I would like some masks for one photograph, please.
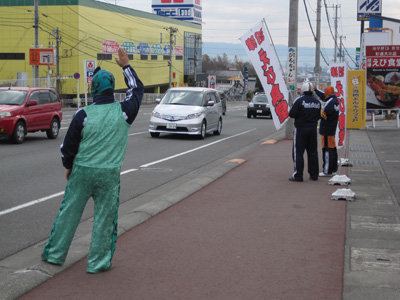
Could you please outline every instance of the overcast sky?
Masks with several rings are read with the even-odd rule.
[[[216,42],[239,43],[239,37],[261,20],[265,18],[272,37],[275,44],[287,44],[288,38],[289,0],[202,0],[203,34],[203,42]],[[333,48],[334,44],[328,24],[326,11],[324,3],[327,5],[331,28],[334,33],[335,5],[339,5],[338,12],[338,35],[344,36],[343,41],[346,48],[354,48],[359,46],[361,25],[357,18],[357,0],[322,0],[321,26],[322,42],[322,48]],[[312,26],[316,32],[316,18],[317,0],[299,0],[299,46],[315,46],[305,9],[304,2],[306,3]],[[151,13],[152,0],[100,0],[102,1]],[[382,0],[382,16],[400,19],[400,0]],[[367,21],[365,27],[369,26]]]

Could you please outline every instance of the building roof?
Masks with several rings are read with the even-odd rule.
[[[244,77],[241,71],[235,70],[218,70],[220,71],[215,71],[214,74],[216,75],[217,79],[226,79],[234,77],[239,77],[243,79]]]

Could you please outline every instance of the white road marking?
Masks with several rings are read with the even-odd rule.
[[[139,169],[129,169],[131,170],[127,170],[120,173],[120,175],[124,175],[138,170]]]
[[[252,131],[256,130],[256,128],[250,130],[231,136],[222,139],[202,146],[183,152],[163,159],[156,161],[140,166],[140,168],[145,168],[152,165],[178,157],[213,145],[235,137],[248,133]],[[64,195],[64,191],[48,196],[22,204],[6,210],[0,211],[0,216],[8,214],[36,204],[38,204],[57,197]],[[120,175],[124,175],[139,170],[137,169],[132,169],[121,172]],[[129,135],[134,135],[146,133],[147,132],[141,132],[137,133],[131,134]]]
[[[147,131],[145,132],[141,132],[129,134],[129,136],[140,135],[141,134],[145,134],[149,132]]]
[[[45,197],[44,197],[40,199],[29,202],[3,211],[0,211],[0,216],[16,211],[21,209],[24,208],[40,203],[56,197],[60,196],[64,194],[64,191]]]
[[[248,133],[255,130],[256,128],[249,130],[232,136],[228,137],[222,139],[205,145],[186,151],[169,157],[153,162],[143,165],[140,166],[140,168],[145,168],[155,164],[169,160],[186,154],[205,148],[210,146],[224,141],[241,135]]]

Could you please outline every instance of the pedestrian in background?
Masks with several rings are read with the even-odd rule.
[[[301,91],[303,95],[295,100],[289,112],[289,116],[294,119],[294,127],[293,148],[294,174],[288,179],[291,181],[303,182],[304,159],[304,152],[307,151],[308,171],[311,180],[318,180],[319,171],[318,154],[317,127],[321,112],[321,103],[313,95],[313,88],[311,82],[307,81],[302,84]]]
[[[339,115],[339,102],[334,92],[333,86],[326,87],[324,92],[320,91],[322,90],[315,89],[316,94],[318,95],[321,100],[325,102],[321,111],[321,119],[319,133],[321,136],[322,149],[323,163],[323,172],[320,173],[319,176],[334,176],[338,169],[338,157],[336,143],[335,138]]]
[[[144,93],[144,87],[133,68],[130,66],[127,52],[120,48],[115,62],[122,68],[128,88],[124,102],[116,102],[114,98],[115,80],[113,74],[108,71],[97,68],[93,77],[91,90],[94,103],[77,111],[72,120],[61,148],[63,165],[66,169],[66,179],[68,180],[62,204],[53,226],[49,240],[44,249],[42,256],[43,260],[53,264],[64,264],[71,242],[81,218],[85,206],[91,196],[94,201],[94,219],[91,243],[87,269],[87,273],[98,273],[108,270],[111,266],[111,261],[114,253],[117,236],[117,229],[120,186],[120,171],[125,155],[129,130],[138,113]]]

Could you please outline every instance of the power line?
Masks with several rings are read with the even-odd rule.
[[[306,13],[308,20],[310,28],[314,37],[314,41],[317,41],[317,38],[314,32],[310,19],[307,7],[305,0],[303,0],[304,5],[305,7]],[[329,63],[328,65],[327,61],[322,53],[322,51],[320,54],[324,60],[327,65],[329,66]]]

